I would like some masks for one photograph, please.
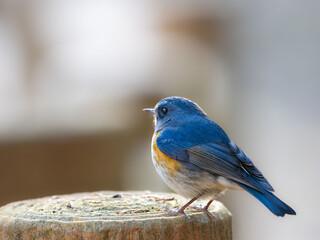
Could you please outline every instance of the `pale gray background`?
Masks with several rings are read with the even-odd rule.
[[[298,216],[275,217],[261,204],[245,192],[229,192],[221,199],[233,213],[234,239],[319,239],[319,186],[320,106],[319,82],[320,70],[320,1],[251,1],[247,0],[211,1],[158,1],[80,0],[36,0],[22,1],[0,0],[0,183],[1,203],[46,195],[107,189],[169,191],[153,168],[150,157],[150,143],[152,131],[152,119],[139,110],[143,107],[151,107],[161,98],[174,95],[187,97],[199,103],[209,116],[220,124],[234,141],[245,151],[262,171],[276,190],[276,194],[296,210]],[[75,146],[60,139],[77,139],[88,135],[93,137]],[[22,164],[30,166],[31,176],[21,177],[26,171]],[[102,133],[103,141],[97,150],[96,140]],[[58,160],[64,158],[71,161],[68,166]],[[78,152],[90,145],[87,155]],[[59,142],[59,148],[52,147],[55,141]],[[40,156],[38,162],[34,163],[36,156]],[[111,158],[110,150],[116,151]],[[112,171],[114,181],[109,179]],[[81,155],[88,156],[80,161]]]

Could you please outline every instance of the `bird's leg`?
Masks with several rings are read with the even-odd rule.
[[[210,218],[213,221],[215,221],[215,218],[213,214],[209,212],[209,210],[208,209],[211,204],[215,199],[217,197],[215,197],[211,199],[210,200],[206,205],[204,208],[194,207],[195,206],[190,206],[190,208],[195,209],[200,211],[204,211]]]
[[[216,198],[212,198],[207,204],[204,208],[204,209],[208,210],[208,209],[211,204],[215,199]]]
[[[191,219],[185,214],[184,210],[189,206],[190,206],[190,204],[194,202],[198,197],[195,197],[193,198],[189,201],[177,211],[174,211],[170,209],[167,207],[165,207],[165,212],[166,210],[169,214],[174,215],[182,214],[189,220]]]

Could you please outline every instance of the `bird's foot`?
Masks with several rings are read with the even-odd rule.
[[[204,208],[192,206],[189,206],[189,208],[199,211],[202,211],[206,213],[213,222],[217,221],[216,220],[215,216],[210,212],[209,212],[208,208],[204,207]]]
[[[188,221],[191,221],[190,217],[186,215],[183,208],[181,208],[177,211],[176,211],[169,209],[166,205],[164,210],[170,214],[170,215],[174,215],[174,216],[178,215],[182,215],[187,218]]]

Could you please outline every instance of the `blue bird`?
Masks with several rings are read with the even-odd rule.
[[[177,211],[166,209],[170,214],[183,214],[187,217],[183,211],[193,202],[199,198],[210,197],[210,200],[205,207],[201,209],[207,213],[211,218],[215,218],[209,213],[208,208],[213,201],[222,193],[226,190],[238,190],[243,189],[249,192],[270,210],[275,216],[283,216],[286,214],[296,215],[295,211],[272,193],[274,190],[268,181],[256,167],[245,153],[234,143],[229,138],[222,128],[213,121],[209,119],[206,113],[195,103],[185,98],[179,97],[169,97],[158,102],[154,109],[147,108],[143,110],[150,112],[154,115],[155,125],[155,129],[152,141],[152,156],[153,162],[158,173],[166,184],[173,190],[183,196],[192,199]]]

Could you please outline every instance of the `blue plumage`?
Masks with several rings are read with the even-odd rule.
[[[187,99],[178,97],[172,97],[161,100],[153,110],[148,109],[155,115],[155,134],[157,137],[154,141],[155,146],[166,156],[182,164],[183,167],[175,169],[177,177],[173,178],[172,169],[170,174],[166,174],[166,166],[158,163],[162,160],[154,161],[157,169],[164,180],[168,185],[181,194],[193,197],[194,200],[203,195],[212,194],[214,199],[221,192],[227,189],[234,189],[241,188],[247,191],[259,200],[272,212],[278,216],[283,216],[286,214],[295,214],[294,210],[277,198],[272,192],[274,190],[268,181],[254,165],[247,155],[235,144],[231,141],[225,132],[216,123],[209,119],[202,109],[198,105]],[[193,186],[191,181],[197,181],[199,184]],[[179,213],[184,213],[185,205]],[[206,207],[210,206],[211,200]]]
[[[294,215],[296,214],[294,210],[289,206],[283,202],[272,193],[267,191],[263,190],[263,192],[258,191],[243,184],[240,184],[240,186],[251,194],[255,197],[268,208],[271,212],[277,216],[282,216],[282,218],[285,214],[289,214]]]

